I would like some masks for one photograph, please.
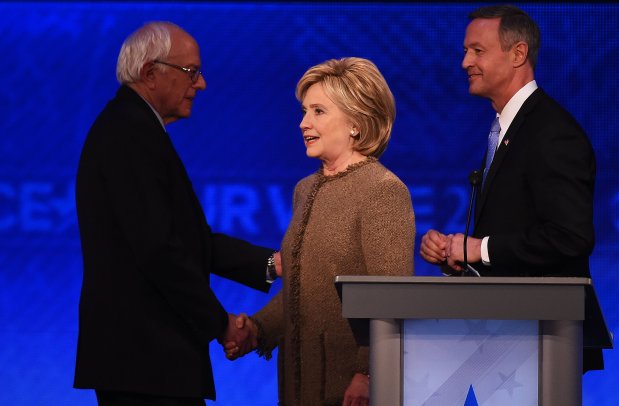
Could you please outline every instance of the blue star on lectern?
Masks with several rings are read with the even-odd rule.
[[[470,385],[465,402],[463,406],[478,406],[478,404],[472,385]]]

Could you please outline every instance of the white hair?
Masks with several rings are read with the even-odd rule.
[[[140,76],[141,70],[145,63],[160,59],[165,60],[169,54],[171,47],[171,38],[170,29],[174,27],[180,29],[177,25],[169,22],[159,21],[155,21],[147,23],[127,37],[122,46],[118,58],[116,72],[117,81],[121,84],[133,83],[140,80]],[[161,66],[161,70],[165,70],[165,66]]]

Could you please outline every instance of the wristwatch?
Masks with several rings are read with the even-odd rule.
[[[269,256],[267,260],[266,275],[266,282],[269,283],[273,283],[278,277],[276,270],[274,256],[275,252]]]

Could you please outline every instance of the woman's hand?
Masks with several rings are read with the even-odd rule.
[[[361,373],[356,373],[353,377],[350,383],[345,392],[344,396],[344,400],[342,406],[369,406],[369,376]]]

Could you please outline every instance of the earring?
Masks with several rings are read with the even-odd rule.
[[[353,129],[355,128],[351,129],[350,133],[351,137],[353,137],[357,134],[355,134],[355,129]]]

